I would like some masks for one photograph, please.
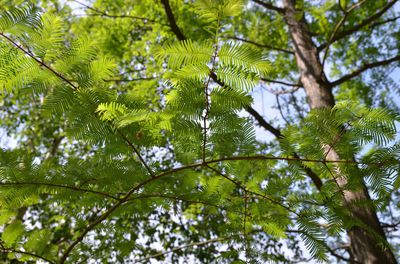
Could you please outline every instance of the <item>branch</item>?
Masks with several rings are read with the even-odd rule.
[[[352,6],[348,9],[346,10],[342,9],[343,13],[344,11],[344,15],[337,24],[336,24],[332,33],[328,40],[327,44],[326,45],[326,50],[323,57],[322,62],[322,70],[323,72],[324,65],[327,58],[329,52],[329,48],[334,39],[338,32],[338,31],[340,28],[344,23],[349,14],[355,9],[359,7],[366,2],[366,0],[362,0]],[[342,7],[339,0],[339,6],[342,8]]]
[[[3,241],[0,240],[0,252],[7,253],[14,253],[26,255],[40,259],[47,262],[51,264],[55,264],[57,263],[53,261],[39,255],[34,253],[18,250],[10,248],[8,248],[3,245]]]
[[[300,83],[300,79],[299,82],[295,84],[293,83],[289,83],[282,81],[269,79],[265,78],[261,78],[262,81],[272,83],[279,84],[287,86],[296,87],[300,88],[304,86]]]
[[[285,13],[284,12],[284,9],[273,5],[269,3],[266,3],[260,0],[251,0],[254,2],[262,6],[267,9],[275,11],[281,14]]]
[[[338,259],[342,260],[348,263],[354,263],[361,264],[361,263],[353,259],[349,259],[342,256],[338,254],[332,249],[328,247],[326,247],[327,249],[330,253],[332,255]]]
[[[59,264],[63,264],[66,260],[71,252],[77,244],[81,242],[88,232],[92,230],[114,212],[118,208],[126,202],[127,202],[132,194],[146,185],[154,181],[165,177],[178,172],[190,169],[206,166],[218,172],[219,171],[207,165],[218,163],[225,161],[254,160],[277,160],[313,162],[325,164],[330,163],[358,164],[373,165],[383,166],[385,163],[372,163],[358,162],[354,160],[337,160],[333,161],[327,160],[305,159],[295,157],[284,157],[266,156],[258,155],[256,156],[237,156],[215,159],[203,162],[186,165],[167,171],[158,174],[153,177],[139,183],[133,187],[116,203],[108,209],[99,217],[93,222],[86,227],[86,228],[65,251],[60,260]],[[250,191],[248,192],[266,199],[272,199],[261,194]],[[226,176],[224,177],[240,187],[240,184]],[[288,210],[291,211],[290,207]],[[279,203],[275,201],[275,203]]]
[[[168,251],[161,252],[147,257],[137,261],[142,262],[146,261],[147,264],[148,262],[148,260],[152,258],[156,258],[162,256],[172,253],[176,251],[180,251],[181,250],[189,247],[200,246],[225,240],[230,239],[236,236],[240,236],[238,235],[234,235],[232,236],[222,237],[208,240],[204,241],[191,243],[186,245],[174,248]]]
[[[70,85],[70,86],[75,92],[78,88],[78,87],[59,73],[57,72],[41,60],[37,58],[26,50],[20,45],[17,44],[17,43],[7,36],[0,32],[0,36],[4,37],[5,39],[11,43],[25,54],[34,60],[42,66],[50,71],[63,81]],[[129,139],[118,130],[117,129],[118,134],[122,137],[127,144],[129,146],[130,146],[137,155],[142,163],[145,167],[146,169],[153,178],[154,174],[149,167],[140,154],[140,153]]]
[[[161,0],[162,5],[163,4],[165,12],[166,12],[167,18],[169,22],[171,29],[180,41],[185,40],[186,38],[179,27],[178,26],[176,22],[176,20],[172,12],[169,2],[169,0]]]
[[[184,202],[197,204],[201,204],[209,206],[215,207],[222,210],[226,210],[226,208],[220,205],[198,200],[192,200],[188,199],[185,197],[173,195],[163,194],[156,193],[154,194],[141,194],[140,196],[136,196],[129,199],[126,201],[131,201],[140,199],[157,198],[163,198],[180,201]]]
[[[133,193],[149,183],[166,176],[186,169],[200,167],[198,166],[203,166],[203,162],[199,164],[195,164],[184,166],[165,172],[159,174],[142,182],[139,183],[133,187],[116,203],[108,209],[93,222],[87,226],[79,236],[77,236],[73,243],[71,243],[69,247],[65,250],[64,254],[60,258],[59,264],[64,264],[72,250],[74,249],[76,245],[80,243],[87,234],[89,232],[111,215],[114,211],[126,202]]]
[[[353,33],[357,32],[358,30],[371,23],[380,17],[399,0],[393,0],[388,3],[379,11],[375,13],[371,16],[365,19],[360,23],[352,27],[347,29],[340,32],[334,37],[332,39],[330,43],[331,44],[352,34]],[[327,47],[328,43],[323,43],[317,48],[319,52],[320,51]]]
[[[138,157],[141,162],[147,171],[150,175],[151,177],[155,177],[155,175],[154,173],[148,165],[146,161],[144,159],[140,153],[140,152],[128,138],[119,130],[117,130],[117,132],[126,143],[134,152]]]
[[[233,36],[228,36],[224,38],[236,40],[248,43],[256,46],[262,48],[267,48],[273,50],[279,51],[293,55],[295,53],[291,50],[289,50],[281,48],[266,44],[263,44],[257,43],[253,41],[244,39],[239,37]]]
[[[23,47],[7,36],[4,33],[0,32],[0,36],[4,38],[14,46],[20,50],[29,57],[36,61],[40,66],[42,66],[48,70],[68,84],[74,89],[72,90],[77,90],[78,88],[78,86],[73,83],[62,75],[49,66],[43,61],[37,58],[29,52]]]
[[[180,41],[185,40],[187,39],[177,25],[176,22],[175,18],[171,10],[168,0],[161,0],[168,18],[170,25],[172,31]],[[265,121],[263,117],[254,109],[250,106],[246,108],[246,111],[250,113],[258,121],[260,125],[266,129],[268,131],[269,131],[276,136],[281,134],[280,133],[280,132]],[[224,83],[220,81],[215,73],[211,71],[210,76],[213,80],[215,82],[218,84],[222,87],[226,86],[225,85]]]
[[[125,79],[105,79],[102,81],[109,82],[133,82],[138,81],[153,80],[157,78],[154,77],[141,77],[141,78]]]
[[[243,186],[242,185],[240,181],[237,181],[231,178],[217,169],[212,167],[208,164],[204,164],[205,167],[208,168],[225,179],[229,181],[239,188],[240,189],[247,193],[253,194],[253,195],[264,199],[269,201],[274,204],[281,207],[297,216],[300,216],[297,212],[293,210],[289,207],[274,199],[268,196],[267,195],[252,191]]]
[[[14,182],[10,183],[0,183],[0,186],[6,186],[25,185],[42,186],[46,186],[58,188],[62,188],[69,189],[75,191],[94,194],[99,195],[110,198],[115,200],[119,200],[119,198],[107,193],[102,192],[88,189],[81,188],[73,186],[64,185],[60,184],[49,183],[37,182]]]
[[[393,22],[399,19],[400,17],[400,16],[395,16],[397,17],[390,18],[382,21],[378,21],[374,23],[373,22],[370,26],[370,28],[373,28],[377,26],[383,25],[388,23]]]
[[[249,114],[253,116],[260,126],[262,127],[273,134],[274,136],[278,138],[278,139],[282,137],[280,130],[275,128],[267,122],[265,120],[255,109],[250,106],[246,107],[246,110]]]
[[[384,60],[371,63],[364,64],[363,66],[351,73],[347,74],[336,80],[330,83],[330,87],[334,87],[343,83],[347,81],[352,79],[352,78],[356,77],[365,71],[376,67],[387,65],[391,63],[396,61],[400,61],[400,55],[398,55],[389,59]]]
[[[105,17],[114,18],[127,18],[141,20],[145,22],[151,22],[156,23],[157,21],[143,17],[134,16],[128,15],[111,15],[102,10],[96,9],[81,2],[76,0],[72,1],[75,2],[83,6],[89,10],[91,10],[97,13],[97,15]]]

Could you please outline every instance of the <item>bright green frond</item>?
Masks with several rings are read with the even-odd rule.
[[[263,76],[270,71],[271,67],[269,62],[264,59],[260,51],[256,50],[248,45],[242,45],[236,44],[224,43],[220,49],[218,55],[220,62],[221,67],[230,67],[246,69],[248,71],[256,73],[259,77]]]
[[[40,16],[36,7],[30,7],[32,8],[20,9],[14,9],[10,11],[2,12],[0,18],[0,33],[6,33],[11,34],[15,36],[21,36],[35,28],[37,28],[41,23]]]
[[[186,40],[169,45],[167,45],[163,48],[158,51],[156,55],[161,62],[164,58],[168,58],[168,66],[173,69],[176,69],[189,64],[192,65],[205,65],[210,62],[213,54],[213,49],[212,45],[208,42],[204,42],[200,43],[189,40]]]

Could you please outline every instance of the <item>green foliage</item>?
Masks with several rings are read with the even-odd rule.
[[[0,67],[1,107],[7,109],[0,124],[11,135],[18,135],[18,147],[0,150],[0,251],[7,253],[0,261],[13,259],[23,262],[41,261],[74,263],[91,261],[120,263],[156,260],[173,263],[194,259],[200,263],[284,263],[293,261],[284,250],[289,247],[300,260],[304,246],[316,261],[332,262],[329,248],[339,247],[344,231],[359,226],[385,245],[387,241],[359,219],[355,219],[343,205],[343,191],[359,191],[361,181],[365,180],[373,198],[369,201],[356,201],[347,205],[373,208],[385,215],[392,200],[398,202],[399,170],[400,147],[396,140],[398,115],[386,105],[378,108],[366,101],[364,92],[351,87],[354,80],[340,87],[336,99],[340,99],[332,109],[315,109],[306,114],[303,99],[296,101],[292,92],[285,98],[286,110],[279,106],[279,110],[297,112],[280,131],[279,140],[266,142],[255,134],[255,122],[244,114],[257,99],[260,81],[285,76],[285,81],[297,82],[293,54],[283,18],[274,13],[264,15],[253,2],[228,0],[171,1],[172,11],[183,19],[165,23],[164,4],[147,1],[134,1],[128,7],[124,1],[101,0],[87,10],[88,17],[68,17],[69,8],[60,8],[58,1],[42,1],[50,12],[42,12],[37,7],[19,8],[0,12]],[[336,1],[326,1],[321,8],[305,3],[298,6],[309,12],[311,29],[320,43],[327,39],[341,11]],[[190,38],[175,43],[168,26],[176,22]],[[267,43],[259,46],[233,41],[243,37]],[[322,181],[321,186],[309,184],[310,169]],[[337,176],[348,181],[343,188],[337,186]],[[366,93],[374,93],[362,80],[358,81]],[[328,156],[334,150],[341,160],[331,161]],[[348,1],[339,1],[342,9],[350,8]],[[349,27],[358,20],[352,17],[345,26]],[[341,48],[331,47],[333,55]],[[360,19],[368,15],[361,12]]]

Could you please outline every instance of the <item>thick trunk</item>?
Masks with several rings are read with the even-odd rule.
[[[317,49],[310,36],[307,24],[302,14],[296,11],[294,1],[292,0],[283,0],[285,17],[291,36],[293,43],[297,65],[301,76],[301,80],[307,95],[309,104],[312,109],[319,108],[330,108],[334,106],[335,102],[331,87],[324,73]],[[366,263],[398,263],[390,249],[384,249],[380,246],[376,237],[372,235],[366,230],[358,226],[355,226],[347,231],[350,240],[351,250],[352,254],[357,262]],[[343,205],[349,210],[349,214],[371,228],[375,233],[380,235],[385,240],[385,235],[373,206],[357,206],[353,204],[358,201],[366,201],[368,205],[371,200],[364,182],[361,178],[360,183],[360,187],[358,191],[343,190]],[[340,189],[344,189],[347,183],[346,176],[345,178],[337,168],[336,173],[336,182]],[[327,153],[327,159],[334,161],[340,159],[338,153],[331,147],[327,145],[323,147],[330,153]]]

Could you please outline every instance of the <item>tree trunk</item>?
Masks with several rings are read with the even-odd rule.
[[[334,98],[330,84],[325,75],[318,53],[316,45],[312,41],[304,15],[296,10],[294,0],[283,0],[284,10],[284,15],[292,38],[297,65],[300,73],[301,80],[308,98],[308,103],[312,109],[321,108],[332,108],[335,103]],[[379,241],[376,237],[360,226],[354,226],[347,231],[350,241],[350,249],[355,261],[362,263],[383,263],[388,264],[397,262],[391,250],[378,245]],[[360,179],[360,187],[358,191],[343,190],[343,204],[349,212],[350,216],[357,219],[372,229],[376,234],[380,235],[382,239],[386,240],[386,237],[373,206],[365,184],[361,176]],[[347,179],[337,167],[335,180],[340,189],[344,189],[347,183]],[[325,145],[326,155],[327,159],[333,161],[340,159],[339,155],[330,145]],[[369,205],[360,207],[353,204],[358,201],[364,201]],[[352,176],[357,178],[357,175]]]

